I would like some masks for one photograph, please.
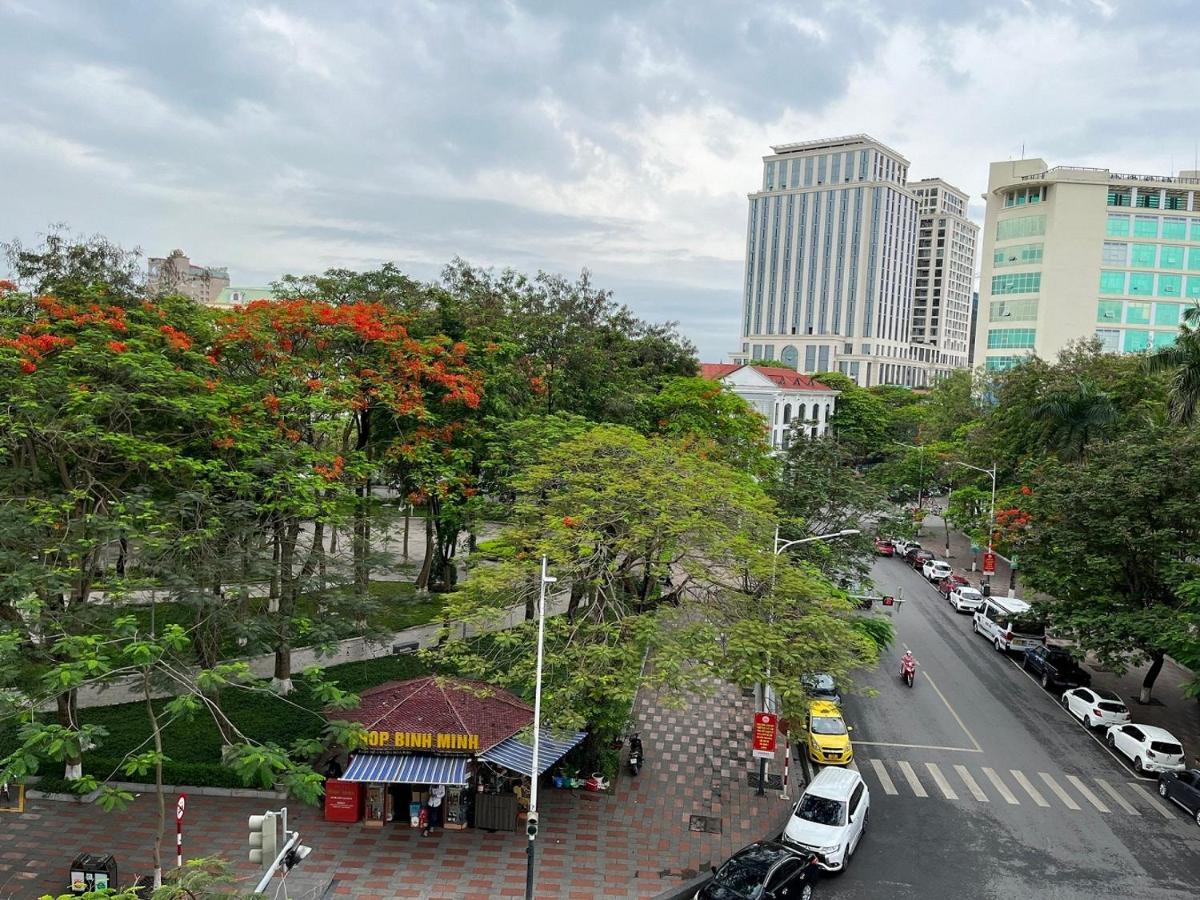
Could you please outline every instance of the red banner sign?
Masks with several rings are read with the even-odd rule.
[[[993,552],[986,552],[983,557],[982,568],[984,573],[989,574],[994,574],[996,571],[996,554]]]
[[[776,746],[777,724],[777,716],[772,713],[761,712],[755,714],[754,722],[752,730],[752,755],[757,758],[773,758]]]

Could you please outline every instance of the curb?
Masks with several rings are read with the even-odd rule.
[[[204,796],[225,798],[288,800],[287,792],[252,789],[178,785],[163,785],[163,793],[185,793],[191,796]],[[92,804],[100,793],[99,789],[81,795],[39,791],[34,789],[27,789],[26,799],[81,804]],[[154,794],[155,785],[136,782],[121,782],[113,781],[106,785],[138,794]]]

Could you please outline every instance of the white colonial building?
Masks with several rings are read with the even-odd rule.
[[[701,364],[701,377],[722,383],[747,402],[769,422],[771,447],[785,450],[790,444],[793,424],[798,432],[814,438],[825,434],[840,392],[792,369],[780,367],[754,366],[739,364]]]

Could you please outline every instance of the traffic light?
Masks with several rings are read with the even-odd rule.
[[[527,816],[526,830],[528,838],[532,840],[537,836],[538,830],[538,813],[534,812],[530,812]]]
[[[249,861],[264,866],[269,866],[273,864],[278,854],[276,819],[276,812],[267,812],[262,815],[251,815],[248,820],[249,834]]]
[[[884,596],[882,599],[882,604],[885,606],[892,606],[895,602],[895,598],[892,596]]]

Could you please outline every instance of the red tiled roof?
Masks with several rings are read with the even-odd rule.
[[[429,676],[411,680],[386,683],[360,693],[360,704],[355,710],[327,711],[328,717],[360,722],[370,731],[405,732],[431,732],[441,734],[479,735],[479,753],[510,737],[533,722],[533,709],[509,692],[482,682]]]
[[[788,389],[832,392],[834,389],[790,368],[771,366],[753,366],[754,370],[781,386]],[[701,363],[701,377],[712,380],[719,380],[745,366],[737,364]]]

